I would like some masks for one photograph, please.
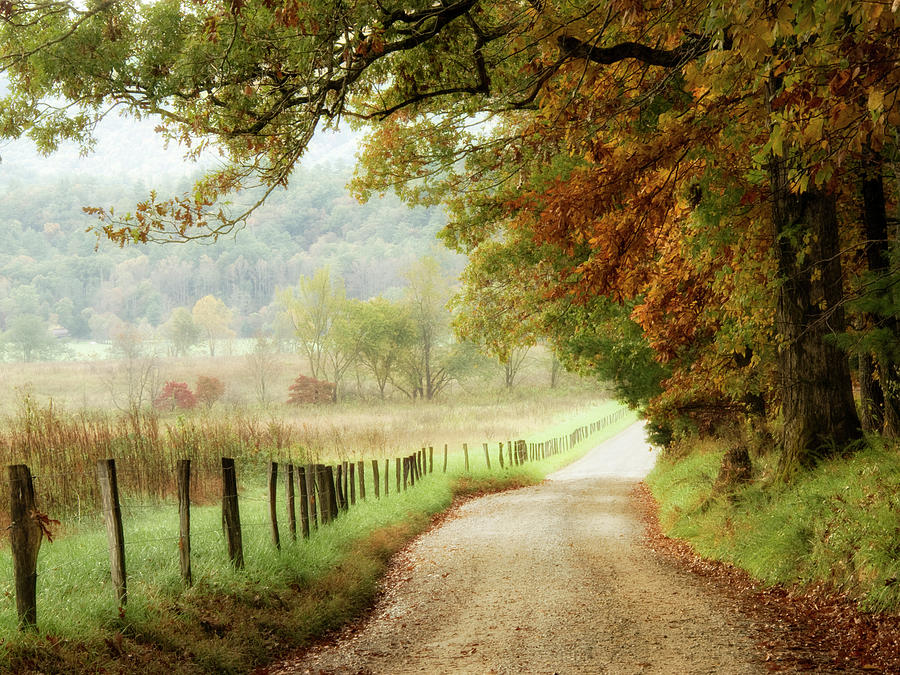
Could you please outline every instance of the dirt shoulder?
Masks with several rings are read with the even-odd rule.
[[[656,554],[642,543],[645,526],[632,494],[636,480],[654,463],[637,424],[539,486],[489,496],[463,504],[439,527],[419,538],[397,557],[385,582],[383,596],[367,621],[330,642],[265,670],[270,674],[313,673],[755,673],[765,671],[765,652],[758,647],[759,625],[702,579]]]

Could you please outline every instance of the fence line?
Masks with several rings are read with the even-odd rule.
[[[299,494],[301,534],[304,538],[327,532],[324,527],[355,505],[367,500],[365,460],[339,462],[334,465],[282,463],[284,481],[279,481],[279,462],[268,462],[267,497],[239,497],[237,467],[234,458],[221,457],[222,497],[222,531],[204,529],[191,532],[190,515],[191,460],[177,460],[177,494],[179,514],[179,531],[169,536],[125,537],[122,503],[119,494],[115,458],[100,460],[96,463],[96,477],[107,534],[111,580],[120,609],[127,603],[126,544],[133,547],[167,541],[177,545],[182,579],[185,586],[192,585],[191,535],[221,534],[230,563],[238,570],[245,568],[242,529],[248,527],[271,528],[271,546],[282,549],[278,520],[279,486],[282,482],[284,508],[292,541],[296,541],[296,503]],[[21,630],[34,630],[37,625],[36,589],[37,573],[37,554],[47,518],[35,507],[34,477],[26,465],[9,465],[11,536],[17,613]],[[578,427],[567,433],[531,442],[520,440],[500,442],[497,456],[500,470],[550,458],[567,451],[597,432],[624,417],[628,411],[621,409],[592,422]],[[383,486],[380,482],[380,459],[370,460],[374,500],[390,497],[390,465],[393,458],[397,494],[412,489],[434,470],[434,447],[425,446],[405,457],[385,458]],[[240,500],[268,503],[269,521],[242,522],[240,516]],[[125,502],[126,516],[140,508],[158,508],[160,504],[147,505],[133,504]],[[467,444],[463,442],[464,472],[472,470]],[[483,443],[486,469],[492,470],[489,443]],[[82,563],[79,559],[49,568],[56,570]],[[448,447],[444,444],[443,473],[447,471]]]

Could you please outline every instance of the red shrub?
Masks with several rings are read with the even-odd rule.
[[[179,409],[193,409],[198,401],[185,382],[167,381],[160,395],[153,402],[154,408],[170,410]]]
[[[330,382],[317,380],[313,378],[302,375],[300,375],[289,388],[289,395],[288,404],[294,405],[298,405],[310,403],[330,403],[334,401],[336,389],[336,385]]]

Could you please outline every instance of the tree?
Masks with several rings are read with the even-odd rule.
[[[214,356],[216,341],[220,339],[231,339],[236,333],[230,328],[233,318],[233,313],[221,300],[212,295],[206,295],[198,300],[193,307],[191,314],[194,323],[201,333],[208,346],[210,356]]]
[[[8,328],[3,335],[4,341],[8,344],[21,356],[21,360],[27,362],[39,359],[49,358],[60,350],[59,342],[54,336],[50,334],[47,322],[37,316],[29,314],[20,314],[8,320]]]
[[[692,409],[691,398],[751,413],[754,396],[783,412],[783,476],[859,436],[846,359],[832,338],[845,329],[847,252],[862,243],[855,209],[863,156],[896,157],[895,131],[900,121],[898,50],[900,17],[880,4],[849,0],[825,3],[699,2],[640,5],[449,0],[443,3],[355,3],[350,7],[314,2],[286,10],[255,2],[228,9],[213,3],[188,14],[163,4],[148,7],[31,5],[8,11],[10,48],[5,63],[13,89],[0,112],[0,130],[16,134],[29,119],[33,135],[48,149],[64,136],[83,140],[106,101],[161,115],[172,134],[217,136],[233,163],[201,181],[191,195],[169,200],[147,199],[129,219],[98,209],[105,233],[118,241],[191,238],[200,224],[219,234],[243,219],[223,213],[215,200],[255,173],[269,190],[283,182],[320,122],[346,117],[380,122],[363,158],[368,172],[361,191],[400,186],[408,198],[424,203],[446,203],[455,219],[448,237],[466,251],[511,233],[525,234],[552,253],[531,266],[534,296],[583,302],[602,295],[622,304],[641,299],[632,312],[660,360],[674,368],[663,395],[685,415]],[[61,92],[82,107],[69,117],[41,101]],[[885,352],[876,355],[887,381],[893,382],[896,365]],[[895,267],[877,276],[896,278]]]
[[[414,334],[413,348],[407,354],[405,361],[406,378],[411,387],[410,393],[413,398],[420,397],[431,400],[450,382],[451,374],[446,363],[442,362],[442,356],[447,350],[450,340],[450,314],[447,306],[451,295],[451,281],[441,271],[439,262],[433,256],[427,256],[415,262],[404,274],[408,284],[404,292],[403,301],[412,323]]]
[[[396,374],[402,355],[412,347],[415,334],[415,327],[410,315],[405,307],[382,298],[376,298],[355,304],[350,308],[350,321],[359,327],[360,338],[358,348],[358,360],[371,374],[375,380],[381,400],[385,398],[386,385]]]
[[[275,357],[273,342],[263,335],[258,335],[255,341],[253,352],[246,356],[247,366],[253,380],[257,401],[263,406],[267,405],[270,399],[270,383],[277,370],[277,361]]]
[[[282,313],[293,327],[301,349],[307,357],[313,379],[329,378],[335,385],[335,396],[339,396],[340,386],[346,372],[355,363],[361,338],[360,326],[350,318],[349,309],[352,304],[347,300],[343,283],[340,278],[333,280],[328,269],[319,269],[312,277],[301,276],[297,286],[278,291],[276,295],[277,301],[282,308]]]
[[[186,356],[194,345],[201,339],[201,328],[194,321],[191,311],[184,307],[177,307],[172,312],[169,319],[163,327],[164,333],[170,341],[177,356]]]

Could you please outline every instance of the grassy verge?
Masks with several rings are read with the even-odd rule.
[[[410,490],[397,494],[392,475],[389,496],[374,500],[374,485],[367,488],[368,497],[308,540],[291,541],[282,523],[282,548],[277,550],[271,545],[262,477],[248,477],[242,490],[241,505],[246,570],[237,572],[227,564],[221,534],[221,513],[218,507],[202,507],[192,510],[192,561],[195,583],[189,590],[181,587],[177,557],[177,514],[175,508],[137,505],[126,507],[126,549],[129,590],[128,608],[119,613],[110,584],[104,531],[91,528],[42,547],[39,562],[38,634],[18,634],[10,578],[6,588],[7,601],[0,605],[0,672],[120,672],[169,673],[244,672],[355,618],[369,606],[390,557],[430,524],[432,517],[448,508],[456,496],[488,492],[533,484],[634,421],[630,414],[564,453],[542,461],[499,470],[492,455],[492,470],[488,472],[480,444],[470,450],[470,471],[465,471],[462,452],[449,454],[447,474],[442,474],[442,449],[435,448],[435,471]],[[565,431],[613,412],[619,407],[609,402],[562,422]],[[542,439],[560,430],[549,429],[532,440]],[[11,569],[7,552],[1,564]]]
[[[849,457],[832,459],[801,475],[788,485],[772,482],[774,457],[755,460],[754,480],[729,498],[714,494],[713,487],[724,451],[715,445],[700,445],[684,457],[662,457],[646,481],[660,505],[660,521],[666,535],[688,541],[701,556],[735,564],[766,584],[813,587],[855,600],[862,610],[888,612],[900,611],[900,447],[876,441]]]

